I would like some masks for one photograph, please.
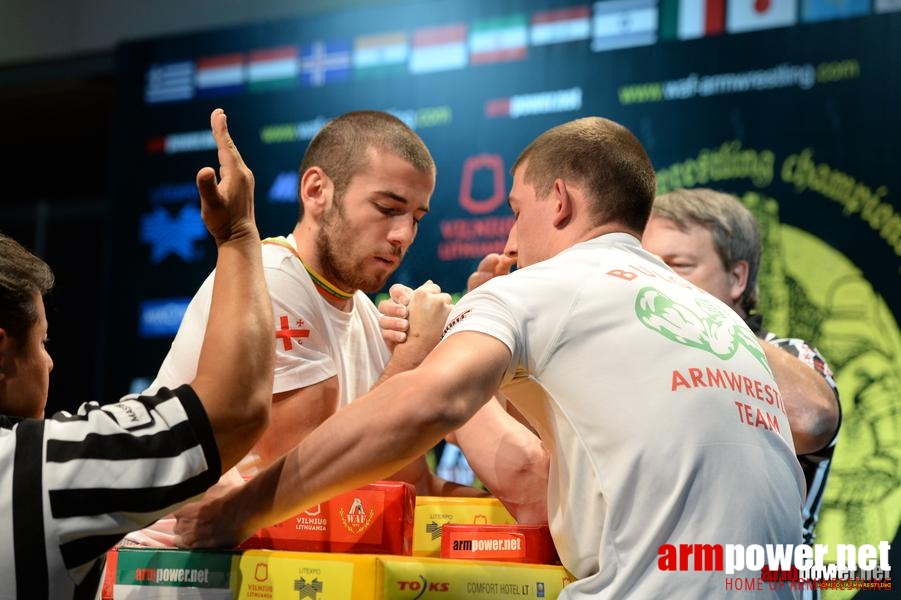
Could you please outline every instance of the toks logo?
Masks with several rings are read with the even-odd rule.
[[[400,591],[404,592],[408,591],[419,592],[412,600],[417,600],[423,597],[426,592],[450,592],[450,582],[430,582],[426,580],[424,576],[420,575],[418,580],[401,580],[397,582]]]

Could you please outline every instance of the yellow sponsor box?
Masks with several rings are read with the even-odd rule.
[[[443,600],[499,600],[556,599],[563,587],[575,579],[561,566],[545,565],[531,565],[507,562],[484,562],[465,560],[452,560],[423,557],[407,557],[382,555],[377,557],[380,569],[377,600],[410,600],[432,598],[439,598]]]
[[[488,524],[507,525],[517,523],[500,501],[495,498],[475,498],[453,497],[417,496],[414,517],[413,556],[439,557],[441,549],[441,534],[443,526],[448,523],[463,524]]]
[[[314,553],[260,550],[247,550],[240,556],[238,569],[239,575],[235,598],[239,600],[295,600],[302,598],[337,600],[375,600],[377,555],[329,553]]]

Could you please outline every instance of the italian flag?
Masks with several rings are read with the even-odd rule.
[[[668,40],[680,40],[693,39],[722,34],[724,30],[725,18],[725,0],[661,0],[660,8],[661,38]]]

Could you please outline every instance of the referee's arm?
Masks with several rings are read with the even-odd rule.
[[[242,159],[228,132],[225,114],[220,108],[211,114],[211,127],[217,146],[220,165],[220,179],[217,185],[215,171],[208,166],[197,173],[203,221],[218,245],[216,272],[209,317],[199,359],[197,373],[192,385],[207,411],[221,458],[222,472],[227,471],[249,451],[268,425],[274,369],[273,315],[263,273],[260,236],[254,220],[253,175]]]

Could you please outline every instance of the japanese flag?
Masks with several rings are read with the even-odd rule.
[[[798,0],[728,0],[727,21],[727,31],[733,33],[790,26],[797,22],[798,6]]]

